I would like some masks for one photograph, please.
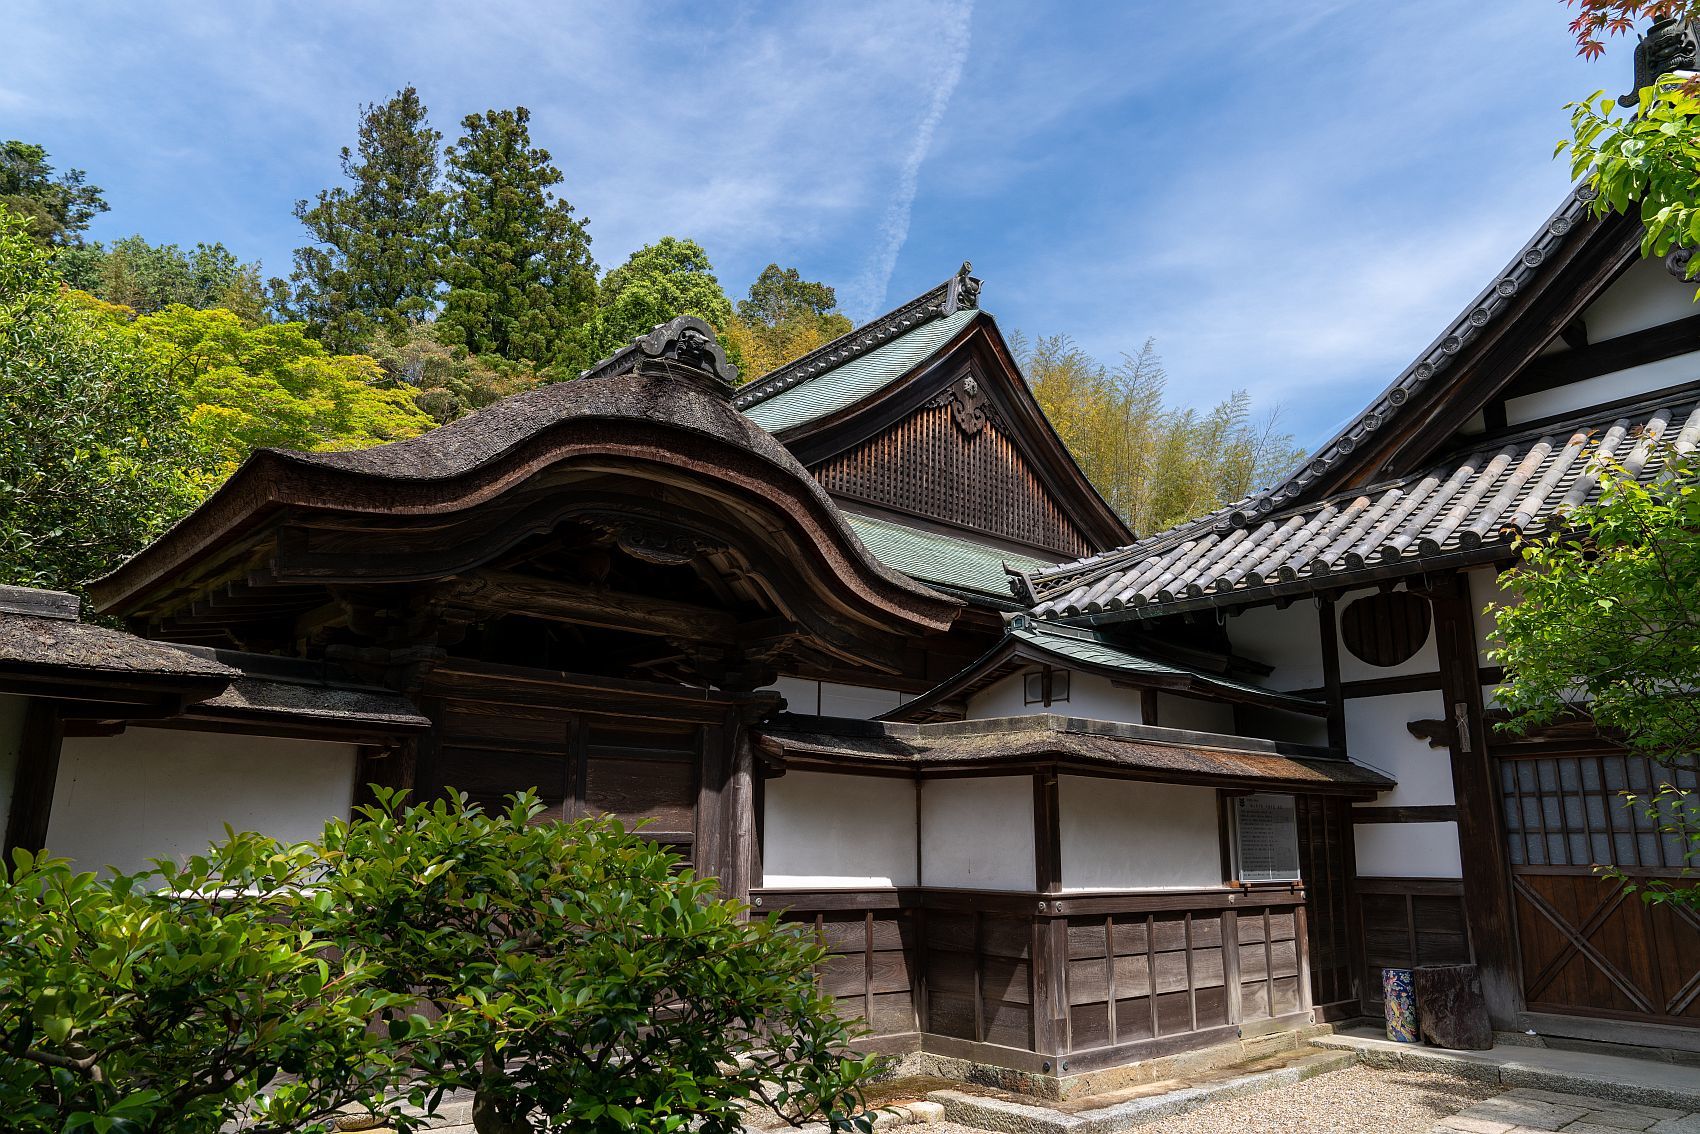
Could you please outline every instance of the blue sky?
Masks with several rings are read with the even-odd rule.
[[[413,82],[450,139],[462,115],[494,106],[530,106],[534,135],[566,172],[565,194],[590,219],[596,257],[605,269],[661,234],[689,235],[704,243],[733,297],[771,260],[832,284],[858,320],[925,290],[969,258],[986,282],[982,305],[1027,335],[1065,332],[1106,360],[1154,335],[1178,400],[1205,405],[1242,386],[1313,446],[1431,340],[1559,202],[1569,179],[1550,153],[1566,127],[1565,101],[1629,81],[1627,45],[1592,65],[1575,58],[1560,0],[1148,3],[905,0],[889,3],[103,3],[25,0],[8,6],[8,68],[0,74],[0,135],[44,143],[58,165],[86,168],[114,206],[92,231],[103,240],[137,231],[154,241],[218,240],[281,275],[302,235],[291,205],[338,179],[337,149],[352,143],[359,107]]]

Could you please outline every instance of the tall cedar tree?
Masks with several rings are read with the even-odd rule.
[[[426,108],[410,85],[382,104],[367,104],[360,126],[357,150],[341,149],[342,170],[354,185],[321,191],[314,203],[299,200],[294,211],[316,242],[295,252],[291,289],[274,280],[286,316],[306,322],[333,352],[361,349],[376,330],[400,331],[427,318],[435,306],[440,281],[436,251],[445,196],[438,187],[440,133],[429,126]]]
[[[59,246],[81,246],[83,233],[92,219],[109,208],[99,187],[87,183],[84,171],[73,168],[55,177],[45,149],[41,146],[16,140],[0,143],[0,206],[25,223],[29,235],[41,244]]]
[[[473,352],[541,365],[582,366],[588,360],[579,331],[593,312],[596,293],[596,271],[585,221],[575,217],[573,207],[551,191],[564,180],[547,150],[531,145],[526,107],[469,115],[462,121],[464,136],[448,151],[449,231],[443,274],[449,288],[438,322],[442,339]]]

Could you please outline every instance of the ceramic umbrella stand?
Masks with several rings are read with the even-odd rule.
[[[1404,1043],[1418,1043],[1419,1039],[1411,969],[1386,968],[1382,970],[1384,1009],[1387,1036],[1389,1040]]]

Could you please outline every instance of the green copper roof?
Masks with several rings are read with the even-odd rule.
[[[887,386],[932,356],[979,314],[976,308],[964,308],[944,317],[929,321],[872,351],[818,374],[744,409],[745,414],[764,428],[776,433],[836,412]]]
[[[1050,566],[1049,561],[1018,554],[967,539],[909,526],[888,520],[847,512],[843,516],[871,554],[883,564],[920,580],[1007,598],[1009,594],[1004,562],[1019,570],[1029,570],[1028,565]]]
[[[1097,632],[1087,629],[1039,622],[1029,615],[1018,615],[1010,619],[1007,632],[1010,637],[1032,645],[1058,657],[1090,666],[1136,674],[1187,677],[1205,686],[1248,694],[1275,701],[1289,700],[1296,705],[1315,705],[1311,699],[1288,695],[1251,683],[1137,654],[1105,641]]]

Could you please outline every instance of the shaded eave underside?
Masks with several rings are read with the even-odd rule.
[[[1197,695],[1221,701],[1257,705],[1313,715],[1325,714],[1327,707],[1320,702],[1126,651],[1106,643],[1076,639],[1067,629],[1012,629],[991,650],[931,690],[882,715],[881,720],[907,721],[953,699],[969,696],[1030,665],[1037,664],[1090,672],[1129,686]]]

